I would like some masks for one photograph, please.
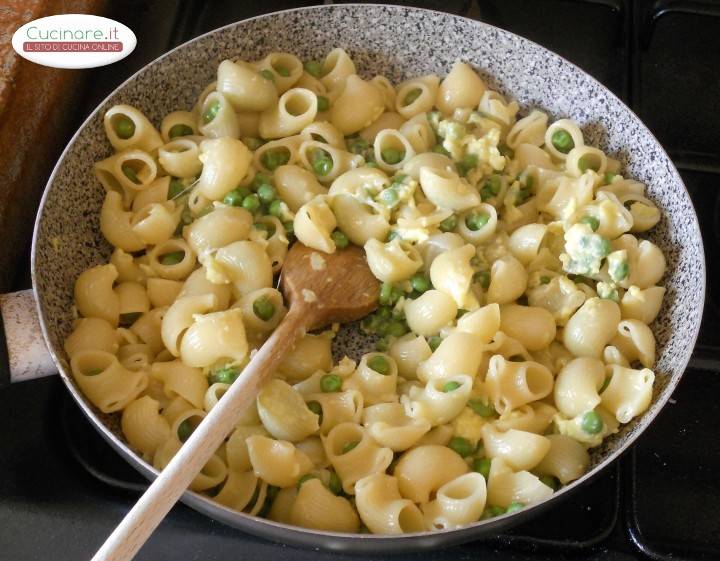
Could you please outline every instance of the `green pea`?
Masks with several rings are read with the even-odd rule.
[[[410,283],[413,289],[421,293],[425,292],[431,288],[431,284],[430,280],[426,275],[418,273],[414,275],[410,278]]]
[[[559,489],[560,485],[559,480],[555,477],[551,475],[547,474],[541,474],[539,477],[540,482],[541,482],[555,491]]]
[[[411,91],[407,93],[403,101],[403,106],[407,106],[411,104],[417,100],[422,94],[422,88],[415,88],[411,90]]]
[[[160,263],[165,266],[170,266],[178,264],[183,261],[185,255],[185,251],[176,251],[174,252],[170,252],[163,255],[159,258]]]
[[[276,199],[271,202],[268,208],[268,213],[272,216],[279,217],[277,218],[281,218],[285,215],[284,203],[280,200]]]
[[[312,479],[318,478],[314,475],[310,474],[306,474],[304,475],[298,479],[297,484],[297,490],[299,491],[302,485],[306,482]]]
[[[351,451],[355,448],[356,448],[359,443],[359,441],[346,442],[342,449],[341,454],[345,454]]]
[[[399,337],[407,333],[408,333],[409,329],[405,323],[401,321],[394,321],[389,323],[386,330],[386,334],[392,336]]]
[[[256,191],[258,189],[263,185],[271,185],[272,181],[271,176],[265,173],[260,172],[255,174],[251,183],[251,188]]]
[[[257,195],[262,203],[268,204],[272,202],[276,197],[276,192],[272,185],[264,184],[259,187],[257,191]]]
[[[274,66],[273,68],[277,74],[283,77],[288,77],[290,74],[290,72],[286,67],[282,66]]]
[[[551,280],[549,276],[541,276],[539,280],[540,282],[540,284],[549,284]]]
[[[224,367],[212,373],[209,380],[211,384],[217,383],[228,384],[232,384],[238,377],[240,373],[239,371],[233,368],[229,367]]]
[[[596,411],[589,411],[584,413],[581,419],[581,423],[580,423],[582,430],[588,434],[593,435],[600,433],[603,429],[604,425],[602,418]]]
[[[379,300],[380,304],[387,305],[391,304],[392,292],[393,287],[391,283],[387,282],[383,282],[380,289]]]
[[[333,374],[328,374],[322,376],[320,380],[321,391],[325,393],[331,393],[336,392],[340,390],[342,386],[342,379],[340,376]]]
[[[590,157],[586,156],[582,156],[578,161],[578,167],[582,173],[586,172],[589,169],[593,169],[591,170],[597,171],[597,163],[593,163]]]
[[[272,150],[268,150],[262,154],[261,159],[262,165],[269,170],[273,171],[278,167],[287,164],[290,158],[290,152],[286,147],[282,147]]]
[[[119,138],[124,139],[129,139],[134,135],[135,131],[135,124],[133,120],[123,115],[121,115],[115,120],[113,125],[115,132]]]
[[[101,373],[102,373],[103,369],[98,368],[94,368],[84,373],[87,376],[95,376]]]
[[[493,174],[488,179],[481,190],[481,196],[483,200],[491,199],[499,194],[502,188],[502,184],[501,179],[499,175]]]
[[[429,346],[433,352],[438,348],[442,341],[442,338],[439,336],[431,336],[427,341]]]
[[[599,221],[595,216],[586,215],[581,218],[579,222],[583,224],[587,224],[593,231],[597,231],[600,225]]]
[[[294,235],[294,225],[293,221],[285,221],[287,222],[283,222],[283,227],[285,228],[287,235],[291,236]]]
[[[260,75],[267,80],[274,82],[275,78],[274,74],[271,70],[267,69],[264,69],[260,71]]]
[[[491,505],[486,508],[481,517],[481,520],[492,518],[502,515],[506,512],[504,508],[497,506]]]
[[[392,187],[384,190],[380,193],[380,197],[383,203],[388,206],[392,206],[398,202],[399,198],[398,194],[396,189]]]
[[[349,244],[349,240],[347,236],[340,230],[336,230],[331,233],[331,237],[335,244],[338,249],[342,249],[346,248]]]
[[[512,502],[507,508],[505,512],[509,514],[509,513],[513,513],[519,511],[523,509],[525,505],[523,503],[517,502]]]
[[[183,192],[186,188],[185,184],[183,180],[179,178],[173,177],[170,181],[169,185],[168,194],[168,199],[170,200],[174,199]]]
[[[360,154],[367,150],[369,146],[367,141],[361,137],[353,137],[346,140],[349,151],[356,154]]]
[[[439,223],[439,229],[443,232],[451,232],[456,228],[457,224],[457,218],[454,214]]]
[[[575,145],[572,137],[570,133],[563,129],[559,129],[554,132],[551,138],[551,141],[554,147],[561,153],[566,154],[573,149]]]
[[[317,96],[317,107],[318,111],[322,112],[327,111],[330,107],[330,103],[328,98],[324,96]]]
[[[488,222],[490,218],[489,214],[485,212],[474,212],[469,214],[465,219],[466,226],[472,231],[477,231],[483,228]]]
[[[178,137],[193,135],[194,133],[193,129],[189,126],[185,124],[179,123],[170,128],[168,135],[170,139]]]
[[[220,109],[220,102],[216,100],[210,103],[202,114],[202,120],[204,124],[210,123],[217,115]]]
[[[489,476],[489,473],[491,465],[491,460],[488,458],[476,458],[473,462],[473,471],[481,474],[487,480]]]
[[[611,172],[606,172],[604,175],[604,180],[606,184],[611,184],[616,176],[616,174]]]
[[[320,149],[313,150],[311,157],[311,165],[316,175],[323,176],[327,175],[333,170],[333,159],[327,151]]]
[[[304,69],[307,73],[316,78],[321,77],[322,73],[322,63],[317,61],[307,61],[304,65]]]
[[[184,419],[186,420],[182,421],[178,427],[177,432],[178,439],[182,442],[185,442],[190,436],[194,430],[192,425],[189,419]]]
[[[485,289],[489,288],[490,282],[490,272],[486,270],[484,271],[480,271],[474,274],[473,277],[474,281],[481,285]]]
[[[336,495],[340,495],[343,489],[341,480],[337,473],[333,471],[330,472],[330,477],[328,485],[329,489],[332,493]]]
[[[121,167],[123,174],[131,181],[136,184],[141,183],[134,168],[127,164],[123,164]]]
[[[264,144],[264,141],[258,138],[252,137],[247,137],[242,140],[248,148],[253,151],[257,150],[261,146]]]
[[[443,386],[442,391],[445,393],[449,393],[461,387],[460,383],[456,381],[449,381]]]
[[[484,418],[489,418],[497,414],[493,404],[488,402],[486,403],[479,399],[472,399],[468,401],[468,406],[478,415]]]
[[[390,371],[390,365],[386,358],[380,355],[376,355],[367,360],[367,365],[373,370],[382,375],[387,375]]]
[[[321,404],[317,401],[312,400],[314,401],[311,401],[306,404],[309,410],[313,412],[315,414],[319,416],[322,416],[322,408]]]
[[[249,212],[253,213],[259,209],[261,203],[259,197],[255,194],[251,194],[243,199],[242,203],[242,207],[249,211]]]
[[[474,154],[466,154],[461,162],[458,162],[456,165],[458,172],[460,176],[466,176],[468,172],[476,166],[478,161],[478,157]]]
[[[629,272],[629,266],[627,262],[623,261],[616,267],[613,274],[611,275],[616,282],[620,282],[626,278]]]
[[[405,157],[405,150],[388,147],[389,148],[382,149],[381,156],[384,162],[390,165],[396,164],[402,161]]]
[[[432,152],[437,153],[448,156],[451,154],[440,144],[436,144],[431,150]]]
[[[462,437],[454,436],[449,440],[448,447],[455,451],[463,458],[471,455],[474,451],[474,447],[470,441]]]
[[[249,189],[243,187],[239,187],[231,191],[226,194],[223,200],[223,204],[230,206],[240,207],[245,197],[249,196],[251,194]]]
[[[142,312],[134,312],[128,313],[120,314],[119,321],[120,325],[125,327],[133,324],[142,314]]]
[[[265,296],[260,296],[262,297],[256,299],[253,303],[253,311],[256,316],[263,321],[267,321],[273,317],[275,313],[276,309],[274,304]]]

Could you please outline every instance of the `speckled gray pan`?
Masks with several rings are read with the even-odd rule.
[[[553,118],[571,117],[581,124],[587,140],[622,161],[625,175],[647,183],[649,194],[661,210],[663,218],[649,237],[665,251],[669,270],[664,281],[667,291],[664,308],[653,327],[660,347],[652,408],[594,452],[592,471],[542,504],[460,530],[395,537],[333,534],[299,529],[235,513],[193,493],[185,493],[184,502],[204,513],[256,535],[287,543],[354,551],[405,551],[455,543],[493,534],[538,512],[579,486],[613,460],[646,428],[668,399],[687,365],[699,328],[703,306],[705,272],[702,243],[696,216],[686,189],[666,153],[638,118],[603,86],[567,61],[527,40],[476,21],[419,9],[372,5],[340,5],[281,12],[233,24],[203,36],[176,49],[144,68],[118,88],[89,118],[67,147],[48,185],[36,226],[32,270],[45,336],[67,386],[85,412],[108,442],[145,476],[154,477],[155,471],[127,448],[117,430],[117,419],[99,415],[73,385],[61,345],[71,327],[73,282],[80,272],[107,259],[111,249],[99,233],[98,216],[104,191],[91,172],[92,163],[109,155],[112,150],[103,133],[102,114],[115,103],[128,103],[140,107],[157,126],[167,112],[180,108],[190,109],[205,85],[213,80],[217,64],[225,58],[258,59],[273,50],[293,52],[304,58],[319,58],[338,45],[348,51],[365,77],[380,73],[395,81],[427,72],[445,74],[456,59],[466,60],[477,68],[490,85],[520,102],[524,113],[536,106],[549,112]]]

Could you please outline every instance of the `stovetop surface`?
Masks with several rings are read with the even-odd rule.
[[[715,428],[720,412],[720,285],[712,282],[720,262],[720,113],[715,109],[720,92],[720,1],[710,0],[436,0],[399,3],[442,10],[481,19],[529,38],[574,61],[624,99],[653,131],[676,163],[695,203],[705,243],[709,283],[703,324],[693,360],[670,403],[628,453],[612,466],[551,511],[497,538],[420,554],[393,555],[398,561],[587,559],[592,560],[671,559],[720,560],[720,443]],[[146,484],[94,431],[57,379],[45,379],[0,390],[0,411],[5,412],[0,438],[0,561],[46,560],[73,561],[89,558],[135,501]],[[110,16],[130,26],[138,37],[138,47],[129,58],[107,67],[91,70],[88,91],[78,92],[77,125],[123,79],[173,46],[222,25],[266,12],[313,4],[309,2],[247,0],[236,2],[190,0],[186,2],[130,0],[119,4]],[[254,538],[177,505],[138,556],[137,560],[268,560],[283,557],[291,561],[343,559],[374,560],[383,556],[355,556],[298,549]],[[27,266],[17,273],[17,289],[30,286]]]

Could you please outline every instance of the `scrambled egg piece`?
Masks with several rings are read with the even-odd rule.
[[[438,122],[437,131],[438,135],[443,138],[442,146],[449,154],[452,159],[457,162],[469,162],[467,178],[470,183],[477,184],[483,176],[495,171],[500,171],[504,169],[507,159],[499,152],[498,145],[500,141],[500,130],[496,128],[489,128],[481,137],[469,132],[467,127],[463,124],[453,120],[443,120]]]
[[[452,120],[444,120],[439,122],[438,129],[439,136],[443,137],[443,148],[449,152],[452,158],[457,161],[463,158],[463,141],[467,135],[467,128],[462,124]]]
[[[590,226],[581,222],[572,226],[565,234],[565,252],[560,257],[563,264],[563,268],[567,273],[591,276],[599,273],[603,259],[610,253],[611,246],[609,240],[593,232]]]
[[[497,129],[492,129],[480,138],[476,138],[470,135],[470,140],[466,140],[466,153],[476,156],[479,162],[489,164],[492,169],[496,171],[504,170],[506,159],[499,151],[498,146],[500,139],[500,131]]]
[[[629,274],[628,255],[627,250],[624,249],[616,251],[609,254],[607,258],[608,268],[608,274],[615,283],[619,283],[628,278]]]
[[[599,297],[605,299],[609,299],[613,300],[618,303],[619,299],[619,294],[617,289],[614,283],[598,282],[596,287],[596,291]]]
[[[461,413],[452,421],[453,430],[453,434],[466,439],[475,445],[482,439],[482,427],[487,423],[486,419],[478,415],[470,407],[465,407]]]

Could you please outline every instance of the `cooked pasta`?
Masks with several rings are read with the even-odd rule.
[[[324,256],[354,244],[364,248],[370,270],[381,282],[378,309],[362,320],[360,328],[377,342],[375,351],[333,361],[332,342],[338,329],[304,334],[290,350],[249,409],[191,486],[226,507],[288,524],[326,531],[394,534],[457,528],[540,501],[587,472],[592,450],[648,408],[652,398],[657,344],[652,325],[663,304],[666,260],[658,246],[641,237],[662,218],[642,183],[621,176],[619,160],[586,143],[581,125],[568,118],[554,121],[539,108],[520,116],[518,104],[493,91],[471,65],[457,60],[444,80],[432,73],[394,85],[384,76],[361,77],[349,53],[337,47],[322,60],[303,62],[293,54],[275,52],[258,61],[224,60],[194,106],[171,111],[157,124],[132,105],[116,105],[106,112],[103,125],[114,153],[93,167],[105,194],[99,217],[99,229],[114,249],[107,263],[88,268],[73,286],[78,318],[64,345],[74,380],[94,407],[118,418],[129,447],[158,469],[163,468],[229,388],[287,313],[288,306],[276,283],[289,247],[296,239],[314,250],[309,263],[318,271],[326,267]]]

